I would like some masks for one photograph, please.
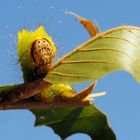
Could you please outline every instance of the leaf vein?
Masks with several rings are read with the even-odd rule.
[[[131,56],[124,52],[119,50],[108,48],[88,48],[90,49],[85,49],[81,50],[81,52],[90,51],[109,51],[107,50],[112,51],[114,51],[122,54],[128,57],[134,62],[137,67],[139,67],[136,62],[136,60],[131,57]]]
[[[103,36],[103,38],[112,38],[119,39],[126,42],[130,44],[137,49],[138,49],[139,52],[140,50],[135,44],[134,44],[130,41],[124,38],[115,36],[111,36],[107,35],[108,36]]]
[[[90,77],[82,75],[71,74],[58,72],[54,71],[50,72],[50,74],[52,74],[62,76],[71,77],[84,78],[90,78]]]
[[[45,124],[48,125],[64,122],[62,121],[66,122],[64,121],[70,121],[74,119],[82,119],[93,118],[93,116],[89,115],[91,116],[84,116],[76,118],[71,119],[73,118],[69,119],[61,120],[52,121],[48,123]],[[96,116],[98,116],[97,114]],[[95,118],[95,115],[94,116]]]

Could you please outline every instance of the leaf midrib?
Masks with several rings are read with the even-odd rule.
[[[63,122],[64,121],[68,121],[69,119],[69,121],[74,119],[78,120],[79,119],[85,119],[98,116],[99,115],[87,115],[89,116],[84,116],[75,118],[71,119],[73,118],[63,120],[59,120],[48,122],[50,123],[46,123],[44,124],[49,125]],[[100,114],[100,116],[101,116],[101,115]],[[103,115],[102,114],[102,116],[103,116]]]

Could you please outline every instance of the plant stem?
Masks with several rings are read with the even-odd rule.
[[[10,110],[21,109],[25,109],[29,110],[30,108],[30,110],[37,109],[50,109],[54,108],[69,107],[78,107],[87,106],[91,104],[89,100],[75,101],[56,101],[51,103],[47,103],[39,101],[34,101],[28,99],[14,103],[7,103],[9,102],[2,103],[1,101],[0,106],[0,110]]]
[[[11,91],[7,94],[6,94],[4,98],[4,102],[8,102],[12,103],[20,101],[24,99],[26,99],[33,96],[37,94],[42,90],[50,86],[51,84],[42,80],[43,79],[39,80],[41,79],[37,80],[27,83],[23,84],[19,86],[15,89],[12,91]]]

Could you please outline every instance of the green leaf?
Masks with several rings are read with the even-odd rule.
[[[63,57],[53,66],[52,71],[49,72],[44,79],[46,81],[53,83],[76,83],[83,82],[89,80],[96,80],[109,73],[118,70],[123,70],[128,72],[133,75],[133,76],[140,84],[140,28],[131,26],[124,26],[116,28],[115,28],[99,34],[94,37],[85,43],[78,47],[68,54],[67,54]]]
[[[52,127],[55,133],[56,133],[63,139],[64,139],[72,134],[77,133],[79,132],[89,134],[93,140],[115,140],[116,138],[108,123],[106,116],[98,109],[93,105],[89,106],[80,108],[61,108],[57,109],[41,110],[33,110],[31,111],[35,114],[36,118],[35,126],[46,125]]]
[[[3,95],[13,90],[21,84],[12,84],[10,85],[6,85],[2,86],[1,84],[0,88],[0,95]]]

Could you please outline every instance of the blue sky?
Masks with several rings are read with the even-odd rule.
[[[64,14],[64,11],[67,10],[73,11],[79,14],[84,17],[88,18],[92,20],[96,19],[100,26],[102,31],[118,26],[125,25],[129,25],[140,26],[140,14],[139,10],[140,0],[119,0],[115,1],[109,0],[87,0],[83,1],[75,0],[31,0],[2,0],[0,6],[0,77],[0,84],[2,85],[14,83],[20,83],[23,81],[16,53],[17,31],[23,28],[26,28],[32,30],[37,28],[41,24],[43,24],[48,32],[53,38],[57,46],[59,51],[58,56],[60,56],[87,40],[89,36],[85,30],[80,25],[75,19],[74,17]],[[140,122],[139,120],[140,116],[140,112],[139,108],[140,104],[140,87],[133,78],[128,73],[120,71],[121,72],[115,72],[106,76],[99,80],[95,92],[103,91],[107,91],[107,95],[104,97],[98,98],[94,101],[95,105],[99,107],[102,111],[106,113],[109,119],[110,124],[117,136],[117,140],[136,140],[140,139]],[[25,140],[23,139],[30,140],[32,139],[36,140],[45,139],[56,140],[60,140],[59,136],[54,134],[53,130],[47,127],[40,127],[34,128],[33,125],[35,119],[33,115],[28,111],[23,110],[17,111],[0,111],[0,132],[2,140]],[[87,135],[77,134],[66,139],[69,140],[75,140],[79,139],[84,140],[91,140]],[[78,85],[76,89],[79,89]]]

